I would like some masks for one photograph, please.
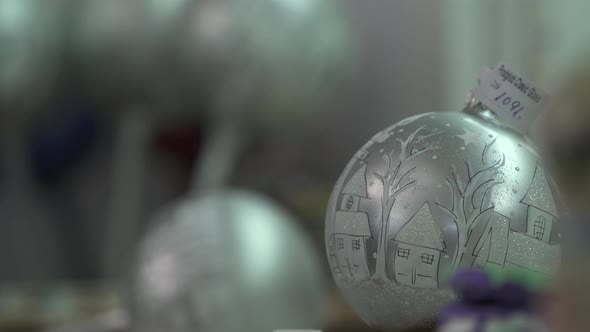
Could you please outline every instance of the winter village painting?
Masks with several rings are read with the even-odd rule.
[[[435,125],[421,125],[420,121],[394,126],[376,136],[359,151],[347,169],[332,199],[334,212],[330,215],[331,231],[326,239],[331,267],[337,280],[350,281],[379,278],[418,288],[438,288],[443,271],[455,271],[460,268],[486,269],[491,267],[523,269],[541,274],[548,274],[552,265],[559,260],[559,225],[557,208],[545,173],[535,157],[524,160],[516,149],[527,149],[520,144],[506,140],[491,128],[484,132],[469,123],[459,127],[454,123],[445,123],[444,117]]]

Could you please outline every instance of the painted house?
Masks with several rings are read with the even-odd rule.
[[[362,201],[367,199],[366,178],[365,180],[366,164],[354,174],[343,189],[341,195],[339,208],[335,213],[334,234],[330,244],[333,248],[337,267],[332,269],[337,273],[340,273],[345,276],[347,275],[356,279],[362,279],[370,276],[367,260],[366,244],[365,240],[371,237],[368,214],[359,210]]]
[[[394,260],[394,274],[396,282],[409,285],[420,288],[438,288],[438,276],[440,257],[444,249],[441,230],[432,215],[428,202],[426,202],[418,211],[400,230],[393,240],[396,246]]]
[[[560,242],[553,237],[557,236],[555,227],[558,220],[557,215],[558,215],[554,199],[548,183],[542,168],[537,165],[533,179],[527,193],[521,202],[527,205],[527,219],[526,234],[531,237],[545,243]]]
[[[543,169],[537,165],[531,184],[527,193],[521,202],[527,205],[527,216],[526,233],[522,233],[510,231],[508,237],[508,249],[505,266],[512,267],[516,267],[545,274],[550,274],[554,266],[560,262],[560,249],[556,242],[559,242],[558,222],[556,205],[546,178]]]
[[[524,233],[517,232],[510,229],[510,219],[494,211],[482,235],[475,246],[472,253],[475,258],[472,266],[476,269],[485,269],[486,265],[493,264],[503,267],[518,268],[545,274],[550,273],[552,269],[560,260],[559,247],[556,243],[559,237],[559,230],[556,206],[544,173],[541,167],[537,166],[530,186],[525,196],[521,201],[527,207],[526,220],[526,229]]]

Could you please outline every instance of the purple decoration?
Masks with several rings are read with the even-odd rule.
[[[469,318],[473,319],[477,322],[473,332],[479,332],[483,331],[487,322],[492,319],[496,319],[509,320],[519,314],[528,315],[532,314],[531,310],[532,294],[525,286],[512,282],[508,282],[495,287],[491,283],[488,276],[482,272],[474,270],[467,270],[456,273],[451,280],[450,284],[457,293],[457,301],[449,305],[439,314],[439,329],[454,321]]]
[[[505,308],[510,308],[516,310],[530,310],[532,295],[530,291],[525,287],[517,283],[512,282],[508,282],[501,285],[492,293],[493,302],[499,306]]]
[[[462,302],[472,304],[487,302],[491,299],[494,290],[487,274],[474,270],[463,270],[454,275],[450,283],[451,286],[455,291]]]

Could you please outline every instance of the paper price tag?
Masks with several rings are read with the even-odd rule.
[[[548,104],[550,98],[548,94],[536,86],[530,81],[503,64],[499,64],[494,69],[486,68],[480,73],[479,84],[473,91],[473,96],[483,104],[498,115],[508,125],[524,133],[525,133],[534,120]]]

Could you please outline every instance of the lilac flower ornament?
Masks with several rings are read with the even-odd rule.
[[[437,332],[444,332],[542,332],[546,330],[532,309],[532,302],[534,295],[525,285],[517,282],[507,281],[497,286],[493,285],[488,275],[483,272],[475,270],[459,271],[452,279],[450,284],[457,294],[457,301],[447,306],[440,314]]]

